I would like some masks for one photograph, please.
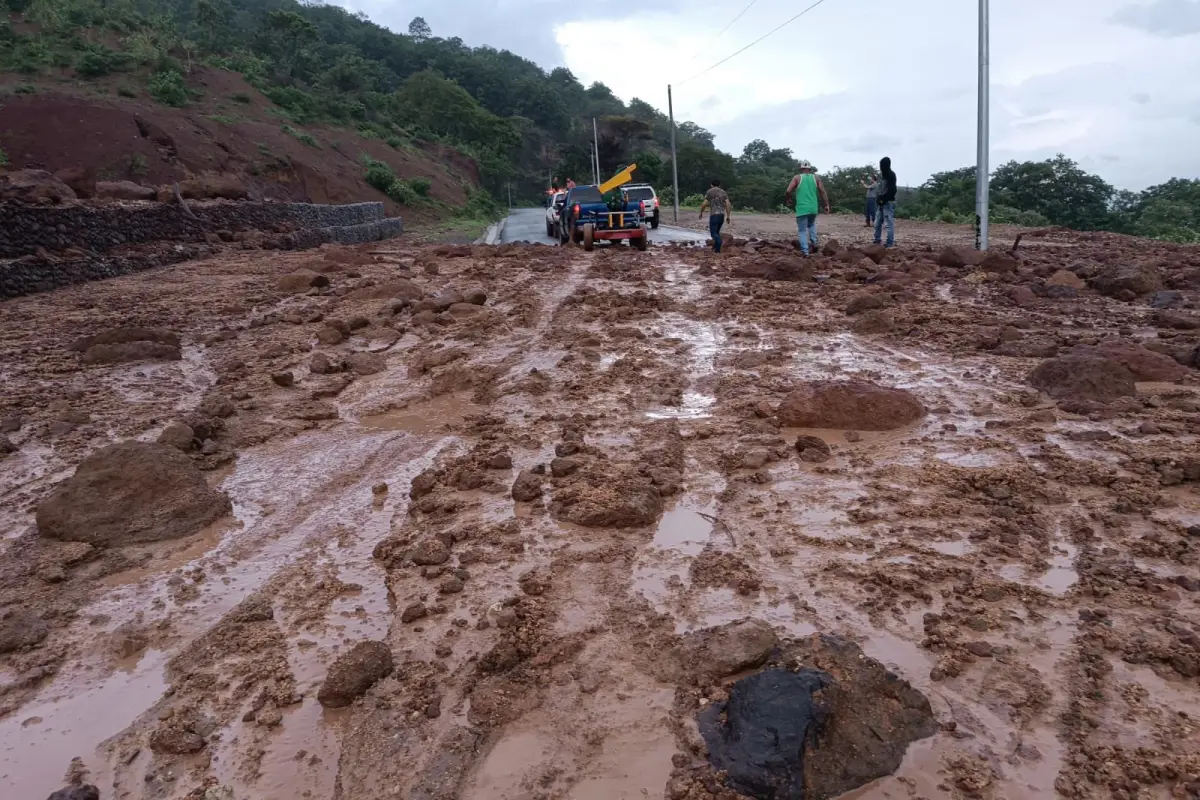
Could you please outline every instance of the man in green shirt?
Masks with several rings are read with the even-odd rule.
[[[822,207],[825,213],[830,213],[829,201],[824,186],[816,175],[816,169],[807,161],[800,161],[799,166],[799,173],[793,177],[786,190],[786,202],[789,207],[794,207],[797,221],[798,241],[802,252],[806,257],[810,252],[810,243],[813,253],[817,248],[816,217]]]

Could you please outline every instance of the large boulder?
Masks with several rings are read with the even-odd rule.
[[[809,383],[788,394],[777,409],[777,416],[782,424],[788,427],[845,429],[875,431],[898,429],[915,422],[925,415],[926,409],[918,398],[908,391],[878,385],[864,381],[849,380],[845,381],[822,381]]]
[[[235,177],[226,175],[209,175],[191,179],[179,181],[180,194],[186,199],[194,199],[199,200],[219,198],[223,199],[236,200],[246,199],[248,195],[246,187],[241,180]]]
[[[192,534],[230,512],[231,506],[228,496],[209,487],[202,473],[185,454],[167,444],[127,441],[110,445],[89,456],[76,469],[74,475],[57,484],[39,506],[36,517],[38,529],[42,536],[56,540],[85,542],[94,546],[113,546],[178,538]]]
[[[95,184],[95,197],[101,199],[108,199],[134,201],[152,201],[156,199],[156,188],[143,186],[127,180],[120,181],[100,181]]]
[[[12,200],[32,204],[68,204],[77,201],[77,195],[69,186],[47,171],[34,169],[26,169],[0,174],[0,200]]]
[[[1151,264],[1116,264],[1104,268],[1091,282],[1093,287],[1102,294],[1120,299],[1130,299],[1159,291],[1163,288],[1163,281],[1159,269]]]
[[[780,800],[806,800],[835,797],[896,771],[910,743],[933,735],[939,729],[929,702],[922,694],[877,661],[865,656],[857,645],[839,637],[816,635],[781,648],[768,668],[735,682],[726,701],[708,705],[696,719],[713,768],[726,773],[728,785],[745,796]]]
[[[1073,352],[1041,362],[1029,375],[1029,384],[1058,401],[1108,403],[1123,397],[1130,397],[1136,394],[1135,377],[1125,366],[1114,360],[1092,353]]]
[[[1181,379],[1189,373],[1188,369],[1180,364],[1171,356],[1150,350],[1135,341],[1114,338],[1104,340],[1093,346],[1077,346],[1071,351],[1083,355],[1096,355],[1113,360],[1126,367],[1137,381],[1173,382]]]
[[[94,172],[91,168],[83,166],[74,166],[60,169],[55,171],[54,176],[73,190],[78,198],[85,199],[94,197],[96,188],[96,180]]]
[[[335,660],[318,692],[317,699],[320,704],[329,708],[345,707],[366,693],[375,683],[391,674],[393,670],[392,652],[386,643],[378,641],[362,641]]]

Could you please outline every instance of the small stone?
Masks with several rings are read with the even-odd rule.
[[[323,325],[316,333],[317,340],[322,344],[329,346],[340,344],[345,338],[341,331],[331,325]]]
[[[401,616],[402,623],[410,623],[428,616],[428,609],[420,602],[411,604],[404,609]]]
[[[847,442],[854,443],[862,441],[862,436],[860,432],[852,430],[844,432],[843,437]]]
[[[967,651],[973,655],[985,658],[993,656],[995,651],[993,645],[985,641],[969,641],[963,646]]]
[[[442,594],[454,594],[461,593],[465,587],[464,581],[456,575],[452,575],[446,577],[439,586],[438,591]]]
[[[446,544],[439,539],[430,537],[418,542],[410,555],[412,562],[418,566],[437,565],[447,562],[450,557],[450,552]]]
[[[273,728],[282,724],[283,718],[282,711],[273,707],[264,710],[257,715],[256,724],[262,727]]]
[[[329,708],[345,707],[364,694],[377,682],[393,672],[393,660],[390,648],[386,643],[378,641],[362,641],[334,661],[317,695],[318,702]]]
[[[506,452],[501,452],[493,455],[488,459],[487,466],[492,469],[503,470],[511,469],[513,465],[513,461],[511,455]]]
[[[527,470],[522,470],[514,482],[511,491],[512,498],[519,502],[531,502],[539,498],[542,493],[542,483],[539,477]]]
[[[983,588],[981,595],[982,599],[988,602],[998,602],[1004,599],[1006,595],[1005,591],[1001,588],[993,586]]]
[[[294,374],[289,371],[286,372],[276,373],[271,376],[274,383],[281,387],[290,387],[294,385],[295,381]]]

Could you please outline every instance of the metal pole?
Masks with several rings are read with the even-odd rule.
[[[593,129],[594,137],[593,141],[594,149],[596,184],[599,185],[601,176],[600,167],[600,159],[598,145],[598,132],[596,120],[597,119],[593,118]]]
[[[671,156],[672,162],[673,184],[673,204],[674,222],[678,223],[679,219],[679,189],[677,163],[676,140],[676,134],[673,116],[673,108],[672,87],[668,84],[668,98],[670,133]]]
[[[979,49],[977,165],[976,228],[976,250],[987,251],[989,239],[988,228],[989,196],[989,13],[988,0],[979,0]]]

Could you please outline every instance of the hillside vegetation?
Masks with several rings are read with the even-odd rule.
[[[536,199],[553,176],[590,179],[591,119],[598,119],[601,169],[606,175],[636,161],[641,179],[654,183],[670,201],[669,123],[665,115],[639,98],[625,103],[599,82],[585,88],[565,67],[548,71],[513,53],[437,37],[421,17],[413,20],[406,34],[393,32],[341,7],[276,0],[5,0],[13,13],[0,27],[0,71],[79,84],[126,75],[118,95],[148,94],[161,104],[186,108],[199,97],[195,76],[200,66],[237,72],[269,99],[285,130],[304,143],[307,125],[340,126],[398,149],[437,142],[475,159],[483,185],[495,198]],[[1200,182],[1178,178],[1140,193],[1120,192],[1062,155],[1044,162],[1005,163],[993,175],[993,219],[998,222],[1112,230],[1184,242],[1200,240]],[[721,179],[740,209],[780,210],[787,182],[796,171],[797,154],[757,139],[736,158],[715,148],[712,134],[690,121],[677,124],[680,194],[685,203],[704,191],[713,177]],[[966,223],[974,216],[974,167],[940,173],[900,197],[900,216]],[[859,182],[872,165],[822,171],[834,205],[841,210],[859,213],[865,195]],[[403,206],[420,205],[423,185],[389,181],[374,157],[362,161],[363,178]]]

